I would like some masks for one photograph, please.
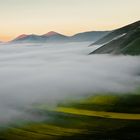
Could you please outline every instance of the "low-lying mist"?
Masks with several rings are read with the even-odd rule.
[[[91,51],[100,46],[87,47],[91,42],[85,42],[83,43],[77,43],[55,44],[38,45],[30,44],[23,44],[1,45],[0,48],[0,114],[0,123],[9,121],[23,112],[21,108],[25,108],[29,106],[34,103],[42,102],[46,102],[52,104],[56,104],[60,101],[66,98],[74,98],[87,95],[93,93],[115,92],[122,93],[132,91],[140,85],[140,56],[122,56],[100,55],[88,55]]]

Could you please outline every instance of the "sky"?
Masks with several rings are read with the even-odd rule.
[[[140,19],[140,0],[0,0],[0,40],[7,41],[12,39],[21,34],[40,34],[38,35],[44,34],[50,31],[55,31],[67,35],[72,35],[79,32],[98,30],[111,30],[128,24],[136,21]]]

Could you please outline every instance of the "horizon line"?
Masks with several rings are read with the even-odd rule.
[[[18,35],[16,37],[12,37],[14,38],[6,41],[0,40],[0,42],[4,43],[9,42],[17,38],[22,35],[27,35],[27,36],[31,35],[42,36],[50,32],[54,32],[68,37],[71,37],[77,34],[89,32],[109,32],[115,30],[115,29],[111,30],[89,30],[81,32],[77,32],[77,33],[71,35],[60,33],[62,32],[53,31],[49,31],[46,33],[42,34],[30,33],[31,34],[22,33]]]
[[[121,26],[114,29],[100,30],[90,30],[79,32],[77,32],[71,35],[60,33],[62,32],[52,31],[48,31],[47,33],[41,34],[32,33],[28,34],[29,33],[25,34],[27,33],[22,33],[18,35],[17,36],[12,38],[13,39],[7,40],[5,41],[0,39],[0,42],[3,43],[9,42],[13,40],[22,35],[33,35],[42,36],[50,32],[54,32],[65,36],[71,37],[77,34],[88,32],[103,32],[107,31],[105,32],[110,31],[117,30],[118,29],[126,26],[134,23],[140,21],[140,20],[136,20],[138,21],[131,22],[127,24]]]

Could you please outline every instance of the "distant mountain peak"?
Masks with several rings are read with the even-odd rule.
[[[28,36],[27,34],[23,34],[19,35],[16,39],[20,39],[24,38]]]
[[[78,42],[83,41],[81,42],[88,41],[94,41],[104,36],[109,32],[107,31],[108,32],[104,31],[94,31],[79,33],[75,35],[71,36],[67,36],[60,33],[54,32],[56,31],[51,31],[47,33],[42,35],[32,34],[22,34],[16,38],[10,41],[11,42],[16,42],[21,43],[19,42],[23,43],[30,42],[39,43],[37,42],[42,43],[40,42],[45,43],[49,42],[47,43],[53,42],[51,43],[58,42]]]
[[[49,32],[43,35],[44,36],[50,36],[59,35],[59,33],[52,31]]]

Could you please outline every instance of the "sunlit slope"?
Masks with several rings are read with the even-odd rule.
[[[80,109],[88,110],[101,111],[113,112],[122,113],[130,113],[139,114],[140,112],[140,95],[138,94],[139,91],[136,92],[138,93],[129,94],[118,94],[120,95],[114,94],[107,94],[91,96],[89,97],[85,100],[80,100],[75,102],[69,103],[62,103],[61,102],[60,107],[68,107],[72,108],[72,107]]]
[[[109,95],[98,95],[90,97],[85,100],[81,100],[76,102],[64,104],[60,104],[57,108],[51,109],[47,108],[45,105],[41,105],[40,108],[41,109],[64,113],[72,114],[77,115],[82,115],[91,116],[108,118],[119,119],[125,119],[136,120],[140,120],[140,104],[139,99],[140,101],[140,95],[136,94],[137,95],[111,95],[107,94]]]

